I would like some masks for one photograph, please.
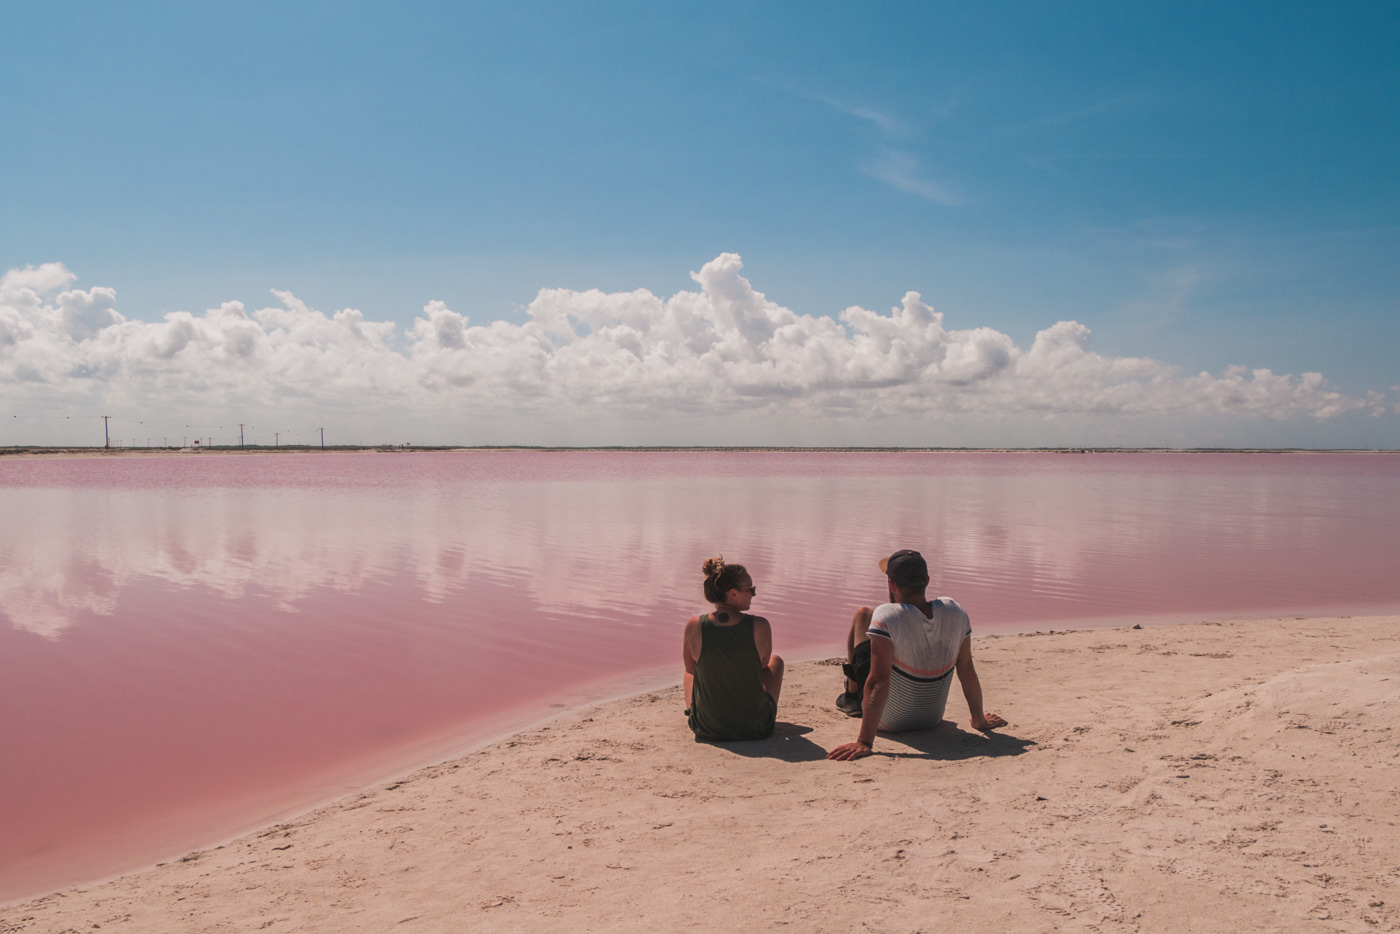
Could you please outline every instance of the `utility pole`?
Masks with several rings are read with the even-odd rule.
[[[324,449],[324,427],[317,429],[320,433],[320,446],[323,451]]]
[[[279,445],[279,439],[280,433],[275,431],[274,434],[274,448],[277,448]]]
[[[104,423],[104,449],[110,449],[109,420],[109,416],[102,416]]]
[[[244,424],[240,422],[239,426],[240,430],[240,449],[244,448],[244,433],[243,435]]]

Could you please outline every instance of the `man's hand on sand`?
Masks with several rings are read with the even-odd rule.
[[[996,713],[987,713],[979,720],[975,719],[971,721],[971,726],[980,731],[986,731],[1006,726],[1008,722]]]
[[[852,743],[844,744],[835,748],[828,753],[827,758],[833,760],[847,761],[869,756],[873,754],[871,747],[863,743],[857,741]]]

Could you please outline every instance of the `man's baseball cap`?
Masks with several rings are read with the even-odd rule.
[[[879,569],[897,583],[904,585],[913,585],[926,584],[929,578],[927,565],[923,557],[916,551],[904,549],[896,552],[879,562]]]

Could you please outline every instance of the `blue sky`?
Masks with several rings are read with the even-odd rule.
[[[53,437],[60,415],[120,412],[146,423],[338,424],[343,440],[375,441],[407,425],[421,441],[558,443],[899,443],[917,423],[922,444],[1209,444],[1400,447],[1400,301],[1399,7],[1392,4],[1061,4],[289,4],[32,3],[5,7],[6,53],[0,60],[0,271],[14,270],[0,301],[0,414],[12,414],[8,444]],[[852,305],[888,317],[911,290],[940,314],[939,332],[876,339],[839,315]],[[301,315],[302,333],[330,334],[343,308],[377,328],[377,355],[351,354],[361,337],[288,338],[287,314]],[[1074,359],[1032,353],[1038,334],[1065,320],[1084,326]],[[259,333],[230,343],[238,314]],[[546,327],[541,289],[563,321]],[[81,323],[62,294],[85,294]],[[657,301],[619,311],[639,289]],[[721,299],[747,287],[740,313]]]

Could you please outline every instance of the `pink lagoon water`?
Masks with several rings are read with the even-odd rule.
[[[166,859],[471,745],[567,706],[630,688],[678,681],[680,622],[702,608],[699,565],[714,553],[748,565],[760,590],[754,609],[773,620],[777,649],[791,660],[837,654],[853,607],[884,597],[876,559],[899,547],[919,547],[929,559],[936,589],[967,606],[977,633],[1271,615],[1357,614],[1400,610],[1400,456],[1353,454],[1087,454],[692,452],[466,452],[0,459],[0,900],[21,896]]]

